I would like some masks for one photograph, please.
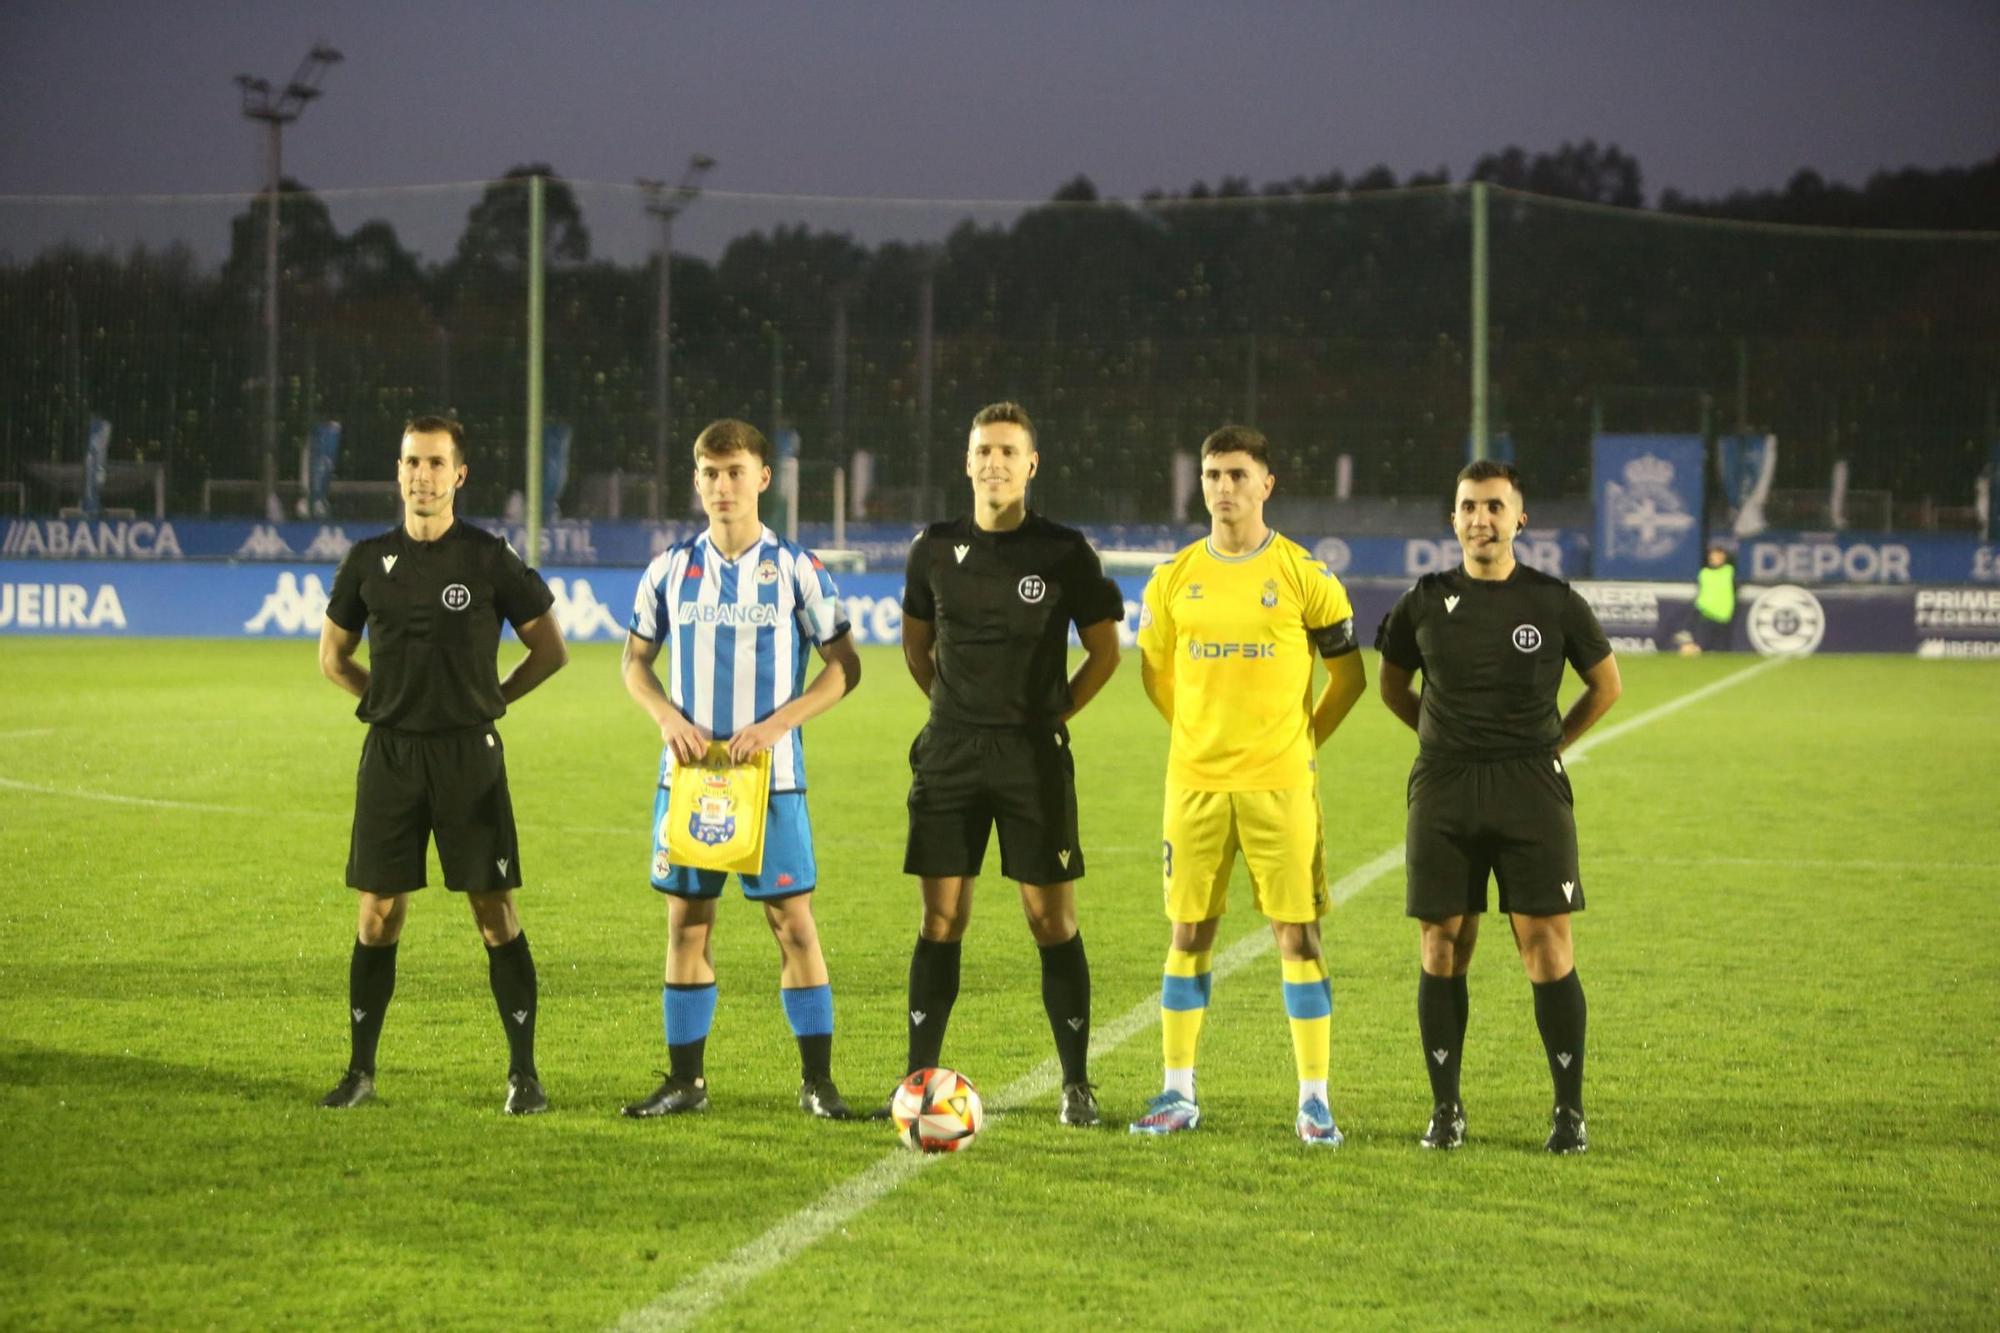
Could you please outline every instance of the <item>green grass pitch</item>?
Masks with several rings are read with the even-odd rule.
[[[656,736],[618,687],[615,649],[593,645],[504,722],[529,884],[519,904],[541,971],[540,1062],[554,1110],[523,1122],[500,1115],[505,1054],[470,913],[436,885],[415,899],[381,1054],[381,1105],[342,1115],[312,1107],[343,1067],[351,894],[340,883],[360,729],[307,645],[9,639],[0,650],[0,1320],[5,1329],[590,1329],[694,1323],[705,1329],[883,1328],[933,1316],[950,1328],[1990,1329],[2000,1276],[1995,1095],[2000,974],[1984,925],[2000,894],[2000,673],[1981,663],[1823,657],[1769,668],[1597,746],[1575,773],[1590,908],[1576,928],[1590,1010],[1590,1155],[1553,1161],[1539,1151],[1550,1097],[1527,984],[1503,930],[1490,929],[1475,966],[1465,1081],[1471,1143],[1453,1156],[1415,1147],[1429,1107],[1414,1021],[1415,929],[1401,914],[1401,872],[1382,873],[1326,919],[1334,985],[1333,1106],[1349,1140],[1337,1153],[1307,1153],[1291,1136],[1293,1076],[1276,963],[1268,953],[1218,984],[1202,1043],[1203,1128],[1164,1142],[1122,1131],[1158,1084],[1157,1022],[1107,1051],[1103,1033],[1156,995],[1166,937],[1156,876],[1165,730],[1143,700],[1134,658],[1074,728],[1089,872],[1078,898],[1094,974],[1102,1132],[1057,1127],[1052,1092],[1006,1107],[972,1151],[896,1178],[883,1197],[742,1281],[713,1268],[853,1180],[881,1180],[895,1148],[881,1125],[813,1123],[795,1108],[796,1056],[776,997],[776,952],[758,914],[730,890],[715,943],[722,996],[710,1048],[711,1113],[667,1123],[626,1123],[616,1109],[657,1082],[664,908],[645,883]],[[862,689],[807,733],[823,884],[817,903],[837,998],[836,1075],[853,1101],[872,1104],[900,1073],[905,975],[918,898],[900,871],[907,748],[923,709],[892,650],[869,649]],[[1011,884],[982,883],[946,1055],[993,1099],[1050,1055],[1034,957]],[[1370,695],[1324,753],[1331,878],[1399,846],[1411,738]],[[1745,658],[1634,659],[1606,728],[1753,667]],[[1240,875],[1224,943],[1259,931]],[[655,1303],[701,1274],[702,1301]]]

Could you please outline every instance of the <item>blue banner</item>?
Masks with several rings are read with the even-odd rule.
[[[552,522],[560,516],[559,499],[567,483],[573,428],[566,423],[545,423],[543,439],[543,494],[544,522]]]
[[[310,434],[309,462],[306,513],[314,518],[326,518],[330,512],[328,496],[331,481],[338,462],[342,437],[342,425],[337,420],[315,423]]]
[[[1593,487],[1596,503],[1596,540],[1592,573],[1596,578],[1655,580],[1693,579],[1701,564],[1704,440],[1696,435],[1605,435],[1597,435],[1593,442]]]
[[[0,518],[0,559],[60,559],[338,561],[354,542],[390,526],[381,522],[256,522],[248,519],[98,520]],[[706,521],[571,520],[545,524],[535,563],[552,566],[642,567],[674,542],[699,531]],[[1410,579],[1458,565],[1462,553],[1450,533],[1340,538],[1303,531],[1289,534],[1341,577]],[[1531,529],[1515,541],[1518,559],[1551,575],[1575,580],[1590,573],[1587,535],[1576,530]],[[1206,529],[1171,525],[1091,526],[1083,529],[1100,551],[1152,551],[1163,557],[1206,534]],[[860,552],[874,572],[902,570],[915,524],[849,524],[843,534],[844,548]],[[508,537],[518,550],[526,551],[526,527],[475,517],[476,525]],[[808,547],[825,548],[834,544],[831,524],[802,523],[799,538]]]
[[[1925,534],[1870,534],[1770,531],[1740,545],[1737,563],[1740,577],[1747,581],[1813,584],[1836,583],[1892,585],[1957,583],[2000,584],[2000,544],[1982,544],[1972,537]]]
[[[65,563],[0,561],[0,637],[19,634],[115,637],[287,638],[300,643],[299,670],[312,672],[309,644],[318,637],[336,567],[331,564],[254,564],[154,565],[96,561]],[[1977,658],[2000,661],[2000,588],[1746,586],[1732,647],[1761,653],[1890,652],[1945,659]],[[1686,622],[1693,585],[1599,583],[1576,585],[1595,609],[1616,651],[1628,655],[1670,651],[1673,632]],[[571,642],[622,642],[640,572],[569,567],[543,571],[555,599],[552,611]],[[865,574],[839,578],[842,603],[858,644],[893,644],[901,641],[901,575]],[[1406,588],[1401,580],[1348,585],[1364,639]],[[1134,644],[1143,578],[1119,578],[1125,603],[1119,638],[1127,648]]]
[[[112,429],[111,423],[100,418],[92,417],[88,424],[83,463],[80,507],[86,516],[95,517],[101,510],[101,495],[107,472],[109,446]]]

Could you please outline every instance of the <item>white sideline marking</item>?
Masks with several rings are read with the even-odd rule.
[[[1769,657],[1620,723],[1594,730],[1564,753],[1564,761],[1571,764],[1582,761],[1594,747],[1667,715],[1794,659],[1783,657]]]
[[[626,1314],[612,1326],[612,1333],[657,1333],[690,1327],[706,1313],[767,1272],[781,1266],[940,1158],[898,1148],[850,1179],[833,1186],[817,1200],[773,1225],[769,1230],[671,1288],[645,1306]],[[1580,757],[1597,742],[1608,741],[1788,660],[1772,657],[1645,712],[1622,724],[1584,737],[1564,755],[1567,762]],[[1158,991],[1092,1035],[1091,1055],[1101,1057],[1157,1023],[1160,997]],[[1404,847],[1398,843],[1342,877],[1329,890],[1330,905],[1337,907],[1404,861]],[[1011,1108],[1052,1091],[1060,1075],[1058,1061],[1052,1057],[1003,1088],[992,1100],[997,1108]],[[1219,981],[1269,951],[1273,942],[1269,931],[1253,930],[1216,956],[1211,977]],[[1007,1110],[995,1109],[991,1118],[999,1119]]]
[[[28,729],[0,732],[0,740],[5,740],[54,734],[54,728],[34,728]]]
[[[262,812],[242,807],[129,796],[53,787],[0,778],[0,788],[61,797],[149,807],[241,815],[258,815]]]

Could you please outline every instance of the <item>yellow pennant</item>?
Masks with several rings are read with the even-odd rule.
[[[730,762],[724,742],[712,741],[700,763],[676,765],[666,818],[668,854],[674,865],[744,874],[760,874],[763,858],[771,774],[772,753],[766,749],[740,765]]]

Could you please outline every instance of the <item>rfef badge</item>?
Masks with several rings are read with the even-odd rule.
[[[724,743],[711,741],[707,754],[698,764],[679,764],[675,770],[667,817],[668,853],[674,865],[744,874],[761,872],[769,797],[771,754],[767,750],[740,764],[731,763]]]

